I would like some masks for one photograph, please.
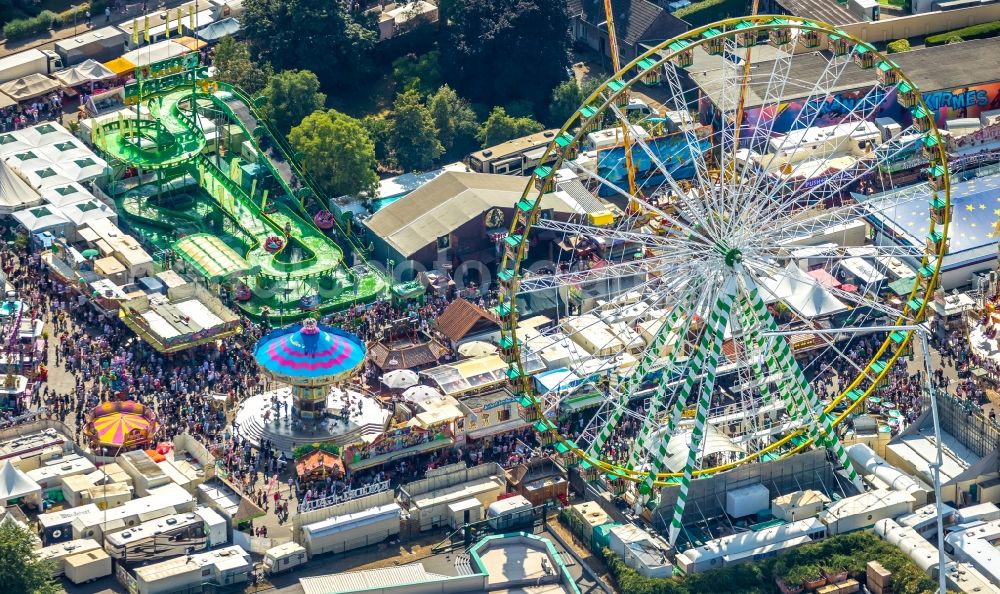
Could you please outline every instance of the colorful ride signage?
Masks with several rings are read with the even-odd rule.
[[[124,104],[133,105],[150,96],[169,92],[179,87],[208,77],[208,67],[199,66],[199,56],[196,52],[168,59],[137,68],[135,72],[136,81],[125,86],[124,90],[125,95]]]

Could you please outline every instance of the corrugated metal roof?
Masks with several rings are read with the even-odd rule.
[[[299,578],[304,594],[345,594],[398,586],[423,583],[442,579],[448,576],[427,572],[421,562],[407,565],[305,578]]]

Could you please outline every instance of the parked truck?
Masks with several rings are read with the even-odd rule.
[[[60,57],[56,52],[50,50],[30,49],[0,59],[0,84],[15,80],[31,74],[38,74],[49,75],[64,68]]]

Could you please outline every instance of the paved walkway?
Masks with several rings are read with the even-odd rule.
[[[7,42],[0,46],[0,58],[5,56],[33,48],[46,49],[52,49],[56,41],[71,38],[92,29],[129,22],[143,15],[141,2],[127,4],[124,11],[120,10],[112,13],[110,21],[106,21],[103,12],[93,15],[91,25],[86,25],[85,18],[81,15],[75,26],[72,22],[60,29],[50,31],[42,35]],[[167,8],[175,8],[188,0],[160,0],[147,3],[147,14],[153,14]],[[208,0],[203,0],[205,10],[211,6]]]

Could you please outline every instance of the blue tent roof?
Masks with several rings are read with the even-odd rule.
[[[201,29],[196,32],[197,37],[205,41],[216,41],[227,35],[235,35],[241,28],[239,21],[235,18],[229,17],[211,24]]]
[[[334,382],[349,376],[363,364],[366,356],[366,348],[362,340],[356,336],[332,327],[318,326],[314,320],[307,320],[304,324],[276,330],[263,337],[257,344],[255,351],[256,362],[264,370],[274,375],[294,380],[325,381]]]

